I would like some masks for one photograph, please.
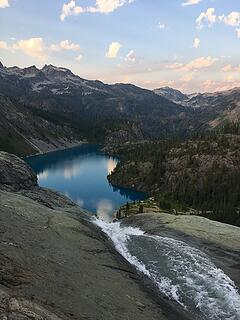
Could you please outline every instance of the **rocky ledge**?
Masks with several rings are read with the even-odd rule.
[[[141,276],[135,273],[134,269],[118,255],[106,237],[89,220],[89,216],[80,208],[65,197],[52,191],[41,188],[37,185],[37,180],[36,176],[24,161],[12,155],[0,151],[0,319],[22,320],[33,319],[41,320],[76,319],[102,319],[106,320],[125,319],[150,320],[159,319],[186,319],[187,317],[179,312],[160,297],[156,298],[150,285],[143,286]]]

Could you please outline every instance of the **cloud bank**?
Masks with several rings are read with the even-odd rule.
[[[203,29],[205,23],[207,23],[209,27],[210,27],[216,23],[222,23],[226,25],[226,26],[235,27],[235,30],[237,34],[237,37],[240,38],[240,12],[233,11],[227,15],[221,15],[217,16],[215,13],[215,9],[213,8],[208,8],[206,12],[202,12],[198,17],[196,20],[197,27],[199,30]]]
[[[58,52],[66,50],[76,52],[81,50],[80,45],[78,44],[72,43],[68,40],[64,40],[62,41],[58,44],[52,44],[48,46],[45,44],[43,38],[39,37],[39,38],[35,37],[37,38],[32,38],[21,40],[19,40],[10,45],[8,44],[4,41],[0,41],[0,49],[12,51],[12,52],[19,51],[23,52],[26,55],[32,57],[41,61],[45,61],[47,60],[49,55],[54,52]]]
[[[126,4],[130,4],[136,0],[96,0],[95,4],[96,5],[87,7],[83,7],[76,5],[76,1],[75,0],[71,0],[63,5],[61,14],[60,16],[60,20],[63,21],[68,17],[70,16],[77,15],[88,12],[89,13],[110,13],[121,7]]]

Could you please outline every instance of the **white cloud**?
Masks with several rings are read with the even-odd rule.
[[[222,68],[223,73],[224,72],[238,72],[239,74],[240,70],[240,65],[236,66],[233,66],[230,64],[226,65]]]
[[[78,14],[86,12],[93,13],[110,13],[114,11],[118,8],[123,6],[123,5],[131,3],[135,1],[136,0],[96,0],[96,2],[94,6],[84,7],[77,6],[75,0],[72,0],[67,3],[63,5],[62,12],[60,16],[61,21],[64,21],[66,17],[74,15],[78,15]]]
[[[229,76],[225,77],[224,81],[228,82],[229,83],[233,83],[235,80],[233,76],[231,75],[227,75]]]
[[[219,20],[225,24],[225,25],[233,27],[238,27],[235,29],[237,33],[237,37],[240,38],[240,12],[231,12],[229,15],[225,16],[226,15],[219,16]]]
[[[76,59],[79,63],[82,59],[83,57],[83,56],[81,54],[77,56]]]
[[[4,8],[9,7],[9,0],[0,0],[0,8]]]
[[[4,41],[0,41],[0,49],[3,49],[8,50],[13,52],[16,51],[21,51],[25,54],[41,61],[45,61],[47,60],[49,55],[50,55],[54,52],[66,51],[67,50],[71,51],[76,52],[80,51],[80,45],[73,43],[69,42],[69,40],[64,40],[62,41],[58,44],[47,45],[45,44],[43,39],[41,38],[32,38],[28,39],[22,40],[17,41],[12,44],[8,44]]]
[[[219,16],[219,20],[223,22],[227,25],[232,26],[236,26],[236,27],[240,26],[240,12],[233,12],[228,15],[226,17],[225,15]]]
[[[228,72],[232,71],[232,67],[231,64],[227,64],[229,65],[225,65],[222,69],[222,71],[227,72]]]
[[[4,49],[7,50],[9,48],[6,42],[4,41],[0,41],[0,49]]]
[[[95,6],[86,8],[83,10],[87,12],[98,13],[96,12],[103,13],[109,13],[114,11],[118,8],[126,4],[134,2],[134,0],[96,0],[96,2]]]
[[[109,46],[108,52],[105,55],[105,57],[112,59],[116,58],[120,49],[123,46],[118,42],[112,42]]]
[[[196,20],[197,27],[200,31],[203,27],[205,22],[207,22],[209,26],[211,26],[217,22],[222,23],[223,23],[228,26],[235,27],[236,27],[235,31],[237,32],[237,37],[240,38],[240,12],[238,12],[234,11],[227,15],[223,15],[225,14],[219,16],[215,15],[215,9],[213,8],[209,8],[206,12],[202,12]]]
[[[76,6],[76,2],[73,0],[72,0],[65,4],[64,2],[62,9],[62,12],[60,16],[60,20],[63,21],[64,21],[66,17],[73,15],[77,15],[83,12],[83,10],[80,6]]]
[[[162,30],[166,28],[166,25],[164,23],[160,22],[158,24],[158,28]]]
[[[181,63],[174,63],[166,66],[167,69],[190,72],[190,71],[194,71],[211,67],[215,62],[219,60],[218,58],[213,58],[210,56],[206,57],[201,57],[191,61],[185,64]]]
[[[134,50],[131,50],[127,55],[125,59],[125,61],[131,62],[135,63],[133,62],[136,62],[136,56],[134,52]]]
[[[176,62],[174,63],[173,63],[169,65],[166,66],[167,69],[176,70],[180,69],[185,65],[182,63]]]
[[[195,5],[201,2],[203,0],[186,0],[186,2],[182,3],[182,7],[183,6]]]
[[[81,49],[79,44],[71,43],[70,44],[69,40],[64,40],[59,43],[60,44],[55,44],[51,45],[50,50],[58,52],[63,50],[78,51]]]
[[[206,12],[202,12],[196,20],[197,25],[198,29],[202,29],[203,27],[204,22],[207,22],[209,26],[213,25],[217,20],[217,16],[213,13],[215,13],[215,9],[213,8],[208,8]]]
[[[185,82],[189,82],[193,80],[194,76],[194,73],[189,73],[191,74],[187,74],[182,77],[181,80]]]
[[[193,44],[193,48],[197,48],[195,49],[199,48],[200,44],[200,42],[201,42],[199,38],[195,38]]]
[[[211,66],[217,61],[220,59],[216,58],[213,58],[210,56],[206,57],[201,57],[191,61],[185,65],[184,65],[183,69],[187,71],[196,70],[207,68]]]
[[[240,86],[240,82],[239,80],[235,80],[231,77],[227,77],[229,78],[224,79],[224,81],[219,81],[207,80],[201,84],[202,89],[203,91],[214,92],[219,91],[223,91],[231,89],[235,87],[239,87]]]
[[[21,40],[13,44],[12,48],[15,50],[20,50],[25,53],[25,54],[43,61],[47,59],[46,49],[42,38],[32,38],[25,40]]]

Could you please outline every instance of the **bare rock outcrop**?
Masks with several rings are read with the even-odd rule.
[[[18,191],[22,189],[30,189],[37,186],[37,176],[33,171],[23,160],[12,154],[4,152],[0,152],[0,189],[10,191]]]
[[[22,160],[14,156],[0,152],[0,320],[69,320],[73,319],[116,320],[158,320],[189,319],[178,307],[158,296],[148,282],[146,288],[142,282],[147,280],[136,273],[134,269],[116,252],[112,245],[102,232],[91,222],[89,217],[82,209],[65,197],[52,191],[38,187],[36,175],[32,171]]]

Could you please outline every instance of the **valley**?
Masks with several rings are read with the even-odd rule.
[[[239,1],[189,0],[156,1],[132,0],[40,0],[0,0],[0,283],[0,320],[240,320],[240,54],[240,20]]]
[[[238,319],[240,304],[239,291],[239,257],[240,195],[239,87],[225,92],[187,95],[170,88],[164,88],[151,91],[128,84],[107,85],[99,81],[86,80],[75,75],[68,69],[46,65],[41,69],[12,67],[8,68],[0,65],[0,193],[3,240],[0,244],[1,267],[4,272],[0,273],[0,309],[4,316],[40,319],[98,318],[111,319],[207,319],[220,320],[229,318]],[[31,165],[35,172],[22,160],[14,155],[23,157],[35,155],[24,159]]]
[[[19,155],[27,155],[35,153],[44,152],[75,145],[85,141],[110,145],[131,141],[138,141],[171,137],[189,137],[197,133],[205,133],[217,129],[226,123],[239,121],[239,102],[240,90],[236,88],[227,92],[212,94],[201,94],[191,97],[178,93],[181,98],[175,99],[164,93],[160,95],[158,90],[153,91],[140,88],[130,84],[120,84],[108,85],[99,81],[87,80],[73,74],[70,70],[46,64],[42,69],[38,69],[34,66],[22,69],[18,67],[4,67],[1,63],[0,68],[0,104],[1,120],[7,128],[1,136],[0,145],[1,149],[11,151]],[[6,138],[8,143],[4,145]]]

